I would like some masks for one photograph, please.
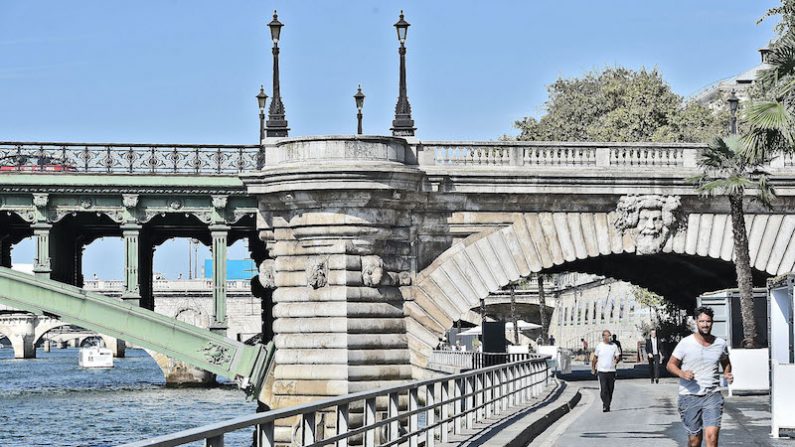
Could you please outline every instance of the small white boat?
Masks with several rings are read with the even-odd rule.
[[[86,368],[113,368],[113,355],[111,349],[95,346],[92,346],[79,349],[79,366]]]

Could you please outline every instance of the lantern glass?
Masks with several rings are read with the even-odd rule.
[[[268,97],[264,90],[263,86],[262,85],[259,92],[256,96],[258,103],[258,104],[260,111],[263,111],[265,108],[266,101]]]
[[[405,43],[407,35],[407,31],[410,24],[404,20],[404,15],[402,10],[398,22],[394,25],[397,31],[398,40],[401,44]]]
[[[270,29],[272,40],[274,44],[278,44],[280,37],[280,31],[283,24],[278,21],[278,14],[274,10],[273,19],[268,25]]]
[[[354,96],[355,101],[357,109],[360,111],[362,110],[365,97],[361,89],[361,86],[359,86],[358,90]]]

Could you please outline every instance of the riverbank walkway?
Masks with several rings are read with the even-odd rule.
[[[560,397],[531,412],[518,411],[509,417],[489,426],[483,425],[466,434],[466,438],[456,438],[458,446],[490,446],[494,445],[544,447],[601,447],[605,446],[672,447],[687,445],[686,436],[676,408],[678,381],[671,377],[662,378],[659,384],[651,384],[644,367],[633,368],[629,366],[619,370],[611,412],[603,414],[599,396],[598,383],[585,366],[579,364],[572,374],[564,375],[565,385]],[[764,395],[726,397],[720,440],[720,446],[752,446],[795,447],[795,439],[786,438],[774,439],[770,437],[769,397]],[[579,398],[575,404],[563,409],[579,391]],[[551,414],[556,408],[558,413]]]

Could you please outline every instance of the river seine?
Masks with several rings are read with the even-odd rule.
[[[37,359],[14,361],[12,348],[2,348],[0,352],[0,447],[60,446],[111,446],[152,437],[252,413],[256,411],[256,403],[245,399],[244,393],[230,384],[211,389],[180,389],[166,388],[162,374],[152,358],[144,350],[128,349],[125,358],[114,359],[114,368],[101,370],[78,368],[78,349],[54,350],[48,353],[38,348]],[[226,446],[251,446],[251,431],[239,431],[226,437]]]

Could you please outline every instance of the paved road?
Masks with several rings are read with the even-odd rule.
[[[665,377],[657,384],[650,384],[648,379],[627,379],[617,380],[611,413],[602,413],[598,390],[598,383],[594,380],[570,382],[571,386],[581,386],[583,400],[571,413],[563,417],[529,445],[536,447],[616,447],[629,446],[672,447],[686,445],[686,436],[676,409],[677,380]],[[723,417],[720,441],[721,446],[784,446],[795,447],[795,441],[773,441],[768,438],[770,417],[766,407],[767,396],[736,397],[729,403]]]

